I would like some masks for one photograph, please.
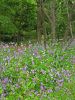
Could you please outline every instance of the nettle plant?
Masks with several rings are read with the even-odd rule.
[[[1,63],[0,72],[1,73],[0,78],[0,98],[6,98],[6,100],[13,100],[24,99],[31,100],[27,98],[29,98],[33,99],[34,98],[38,98],[46,96],[53,93],[58,92],[63,88],[65,82],[70,82],[71,73],[70,70],[72,67],[72,65],[70,59],[72,55],[73,51],[72,49],[68,51],[62,51],[62,48],[57,44],[51,47],[51,51],[49,46],[46,51],[42,46],[36,45],[33,46],[31,43],[26,49],[26,46],[22,45],[19,47],[11,45],[13,46],[5,45],[4,47],[3,45],[1,46],[0,59]]]

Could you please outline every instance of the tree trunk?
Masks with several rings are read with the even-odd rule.
[[[51,24],[51,33],[53,41],[55,41],[56,37],[56,22],[55,9],[55,0],[52,0],[50,4],[51,8],[51,21],[52,19]]]
[[[71,11],[70,13],[69,8],[70,7],[71,7],[68,2],[67,0],[66,4],[67,2],[67,9],[68,21],[69,28],[72,39],[73,37],[72,27],[71,16]],[[71,9],[72,8],[70,8],[70,9]]]
[[[44,19],[45,16],[44,15],[43,9],[44,10],[43,4],[43,0],[37,0],[37,33],[38,43],[42,43],[41,42],[42,37],[41,39],[42,35],[44,35],[44,41],[43,39],[44,43],[44,47],[46,48],[46,31],[44,23],[45,20]]]
[[[42,9],[41,11],[42,4],[41,0],[37,0],[37,33],[38,43],[41,43],[41,37],[43,28],[42,23],[43,23],[42,20],[42,16],[43,18],[42,13]]]

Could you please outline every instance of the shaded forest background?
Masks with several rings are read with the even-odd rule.
[[[74,38],[75,32],[75,0],[0,0],[0,41],[7,42],[11,42],[11,41],[15,42],[19,42],[29,40],[36,39],[40,44],[42,39],[43,40],[45,45],[47,40],[52,39],[52,41],[57,41],[55,40],[62,41],[66,41],[71,38]]]

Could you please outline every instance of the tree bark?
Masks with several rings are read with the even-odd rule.
[[[71,10],[70,6],[71,7],[68,2],[67,0],[66,5],[67,3],[67,9],[68,21],[69,28],[72,39],[73,37],[72,27],[71,16],[71,12],[69,11],[69,7]]]
[[[38,43],[41,43],[42,38],[41,38],[43,34],[44,36],[44,41],[43,39],[44,43],[44,47],[46,48],[46,31],[44,23],[45,21],[44,16],[45,18],[44,14],[43,10],[44,12],[43,1],[44,0],[37,0],[37,33]]]
[[[56,22],[55,9],[55,0],[52,0],[50,4],[51,8],[51,21],[52,19],[51,24],[51,33],[53,41],[55,41],[56,37]]]
[[[41,43],[41,37],[43,32],[41,31],[43,31],[43,27],[42,22],[43,24],[42,16],[43,18],[42,11],[42,0],[37,0],[37,33],[38,43]]]

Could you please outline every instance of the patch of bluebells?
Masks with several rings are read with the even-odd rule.
[[[48,46],[47,50],[43,49],[45,48],[41,46],[37,44],[38,45],[32,45],[31,42],[27,48],[25,45],[21,44],[21,46],[17,46],[16,44],[7,45],[9,44],[2,44],[0,45],[1,49],[0,56],[1,54],[0,62],[1,62],[0,66],[0,70],[1,74],[0,79],[1,86],[2,88],[0,90],[0,99],[4,98],[8,98],[8,100],[10,99],[10,97],[14,99],[12,100],[18,100],[18,98],[23,99],[21,100],[28,98],[29,96],[33,98],[35,98],[36,95],[38,98],[42,97],[43,94],[44,98],[46,95],[53,95],[54,92],[60,92],[64,86],[65,81],[66,82],[70,83],[71,77],[72,75],[70,70],[66,68],[65,70],[65,67],[67,66],[62,66],[62,62],[66,64],[65,59],[66,59],[67,63],[69,62],[69,59],[66,58],[68,57],[64,58],[64,52],[57,48],[52,47],[52,50],[48,50],[50,49]],[[69,69],[71,65],[69,63]],[[67,57],[67,53],[66,51],[66,55]]]

